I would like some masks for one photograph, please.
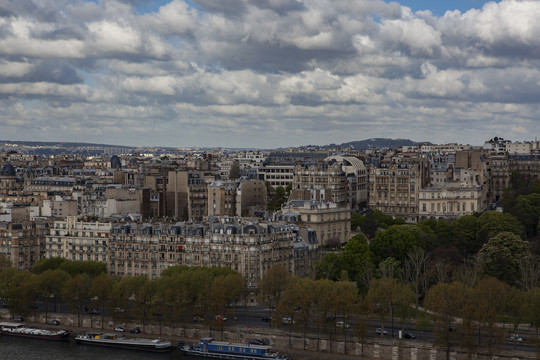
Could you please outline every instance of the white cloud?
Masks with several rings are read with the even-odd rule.
[[[427,11],[412,12],[409,8],[379,0],[285,0],[220,2],[201,0],[192,2],[172,0],[153,12],[138,14],[133,2],[118,1],[50,0],[32,7],[23,2],[8,3],[6,12],[17,15],[0,18],[0,132],[16,138],[39,137],[52,140],[67,137],[89,141],[135,143],[142,141],[171,145],[230,145],[231,137],[223,137],[224,131],[238,134],[235,145],[276,147],[296,144],[340,142],[374,136],[410,137],[416,140],[477,142],[497,134],[510,122],[517,125],[506,129],[507,138],[537,131],[540,85],[540,2],[527,0],[505,0],[486,4],[482,9],[465,12],[452,11],[439,18]],[[90,140],[86,134],[100,138]]]

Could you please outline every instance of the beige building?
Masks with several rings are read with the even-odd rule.
[[[196,171],[190,171],[177,170],[168,172],[168,182],[166,192],[167,215],[176,219],[187,220],[193,220],[200,221],[207,213],[207,186]]]
[[[456,219],[464,215],[470,215],[476,212],[480,212],[485,210],[483,198],[483,192],[481,187],[467,186],[462,187],[457,184],[447,184],[437,187],[429,187],[420,189],[420,196],[419,201],[420,209],[419,214],[420,220],[425,220],[430,218],[437,219],[448,219],[446,220]]]
[[[295,165],[291,164],[266,164],[259,167],[258,170],[259,178],[263,180],[273,187],[281,186],[285,188],[286,187],[293,182],[294,172]]]
[[[418,196],[419,190],[429,184],[429,164],[427,160],[423,159],[409,160],[396,163],[383,163],[378,166],[373,166],[370,168],[369,179],[370,192],[369,203],[370,208],[379,210],[386,214],[396,217],[402,218],[408,222],[414,222],[418,221],[419,213]]]
[[[0,253],[4,255],[11,261],[13,266],[19,270],[30,270],[35,263],[41,259],[41,253],[43,249],[43,244],[49,231],[50,221],[22,221],[20,222],[0,222]]]
[[[169,267],[178,265],[214,267],[226,267],[242,273],[248,291],[246,298],[248,302],[256,302],[257,283],[271,267],[278,264],[285,265],[293,274],[296,269],[294,247],[297,236],[291,226],[274,223],[249,223],[237,218],[222,217],[218,223],[162,223],[146,224],[126,223],[113,225],[111,232],[108,269],[111,275],[126,276],[144,275],[153,278],[159,277],[162,271]]]
[[[351,236],[351,212],[349,207],[342,207],[333,202],[308,201],[292,200],[282,206],[281,212],[277,215],[279,220],[290,222],[313,229],[316,233],[319,241],[319,245],[326,245],[334,241],[341,243],[347,242]]]
[[[76,217],[69,217],[63,221],[55,221],[51,227],[50,232],[45,238],[44,247],[44,258],[61,257],[70,260],[77,261],[81,260],[88,261],[98,261],[107,264],[108,258],[108,246],[111,223],[103,222],[88,222],[78,221]]]
[[[236,192],[237,187],[236,182],[228,181],[225,182],[221,181],[215,181],[208,185],[208,216],[234,216],[236,212]]]
[[[340,206],[348,206],[354,210],[359,210],[367,205],[367,171],[362,161],[356,157],[348,156],[335,155],[311,165],[297,165],[294,170],[293,187],[293,192],[292,199],[300,199],[305,189],[318,190],[320,198],[311,199],[321,201],[328,198]],[[303,198],[305,201],[310,199]]]

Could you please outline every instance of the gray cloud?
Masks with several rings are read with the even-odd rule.
[[[52,140],[66,139],[129,144],[252,146],[274,147],[311,143],[335,143],[375,136],[408,137],[416,140],[478,142],[504,132],[506,138],[527,139],[538,130],[538,106],[540,95],[540,26],[536,20],[540,14],[540,2],[529,0],[505,0],[463,13],[454,10],[439,18],[426,11],[413,13],[409,8],[378,0],[321,0],[317,1],[263,0],[192,1],[172,0],[153,12],[140,15],[135,7],[152,3],[138,0],[103,0],[99,2],[58,0],[37,1],[25,0],[0,4],[0,132],[15,139]]]

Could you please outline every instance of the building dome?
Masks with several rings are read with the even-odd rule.
[[[8,162],[8,163],[5,164],[0,171],[0,176],[2,176],[11,177],[16,176],[16,171],[12,164]]]
[[[116,155],[113,155],[110,160],[111,166],[111,168],[115,169],[117,168],[121,168],[122,166],[120,158]]]

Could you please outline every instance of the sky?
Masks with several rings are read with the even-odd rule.
[[[480,144],[495,136],[516,141],[533,140],[539,135],[540,72],[540,0],[483,1],[479,0],[403,0],[396,2],[377,0],[94,0],[21,0],[0,2],[0,140],[69,141],[139,146],[202,146],[274,148],[280,147],[340,143],[376,137],[401,138],[438,143]]]

